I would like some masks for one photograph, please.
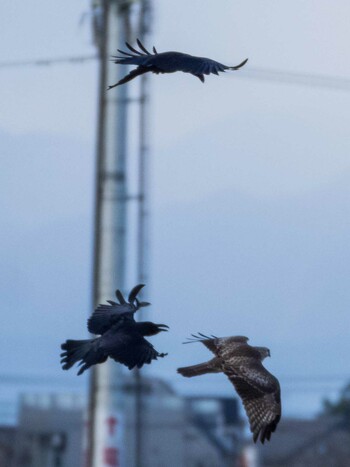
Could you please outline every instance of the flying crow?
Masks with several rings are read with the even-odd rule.
[[[127,42],[125,43],[129,50],[134,53],[127,52],[117,49],[122,56],[113,56],[114,63],[126,65],[137,65],[137,68],[133,70],[121,80],[107,89],[110,89],[127,82],[138,76],[148,72],[152,72],[157,74],[162,73],[171,73],[179,71],[192,74],[200,79],[204,83],[205,79],[204,75],[208,75],[212,73],[218,75],[219,72],[224,72],[227,70],[237,70],[246,64],[249,59],[246,59],[238,65],[234,66],[227,66],[208,58],[202,57],[198,57],[174,51],[158,53],[154,46],[152,55],[143,45],[138,38],[137,43],[142,52],[138,51]]]
[[[271,353],[267,347],[254,347],[247,344],[248,337],[236,336],[221,338],[209,337],[200,333],[188,342],[201,342],[214,353],[215,357],[207,362],[188,367],[178,368],[177,372],[186,377],[191,377],[205,374],[222,372],[230,379],[242,401],[249,420],[254,442],[260,437],[260,442],[264,443],[265,439],[270,440],[271,433],[275,431],[281,417],[281,410],[280,387],[278,380],[263,367],[262,362]]]
[[[85,340],[68,340],[61,345],[61,363],[64,370],[70,369],[75,363],[79,362],[78,376],[93,365],[105,362],[109,357],[131,369],[135,367],[141,368],[145,363],[149,364],[153,360],[168,354],[157,352],[145,337],[155,335],[162,331],[167,331],[168,326],[164,324],[157,324],[150,322],[136,322],[133,315],[140,307],[150,305],[146,302],[138,302],[136,295],[144,285],[140,284],[129,293],[129,304],[118,289],[116,293],[119,303],[109,301],[110,305],[99,305],[88,321],[88,328],[91,332],[102,336]]]
[[[116,296],[119,302],[119,304],[111,300],[106,300],[110,305],[102,304],[98,305],[98,306],[92,315],[88,320],[88,329],[90,333],[102,335],[111,328],[111,326],[122,320],[130,319],[134,321],[134,314],[139,308],[151,305],[147,302],[140,302],[137,298],[138,294],[144,286],[144,284],[139,284],[134,287],[129,294],[127,302],[120,290],[116,290]]]

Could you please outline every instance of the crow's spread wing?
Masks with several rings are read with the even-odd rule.
[[[127,302],[120,290],[116,290],[116,296],[119,302],[119,303],[108,300],[109,305],[104,304],[100,304],[88,320],[88,329],[90,333],[97,334],[103,334],[111,328],[111,327],[119,322],[128,320],[134,322],[134,313],[141,307],[149,305],[149,302],[140,302],[137,298],[138,294],[144,286],[144,284],[138,284],[130,291]]]
[[[125,365],[130,369],[136,367],[141,368],[145,363],[149,364],[153,359],[157,359],[158,356],[164,356],[163,354],[159,354],[150,343],[136,332],[129,330],[125,332],[122,328],[115,331],[112,330],[101,338],[102,340],[101,345],[103,349],[108,355],[110,357],[116,361]]]
[[[179,70],[184,72],[189,73],[196,75],[208,75],[212,73],[218,75],[219,72],[224,72],[228,67],[220,63],[208,58],[191,56],[192,55],[180,54],[183,55],[179,57]]]
[[[135,367],[141,368],[145,364],[150,364],[153,359],[157,359],[158,353],[150,343],[146,339],[142,338],[142,342],[141,342],[134,346],[129,348],[123,348],[113,351],[108,355],[116,361],[121,363],[125,365],[130,369]]]
[[[236,66],[228,66],[214,60],[204,57],[198,57],[185,54],[180,54],[180,57],[178,58],[179,66],[179,71],[181,71],[193,74],[197,76],[200,75],[219,74],[219,72],[225,72],[225,70],[236,70],[244,66],[248,59],[245,60]]]
[[[232,365],[224,364],[224,372],[228,377],[241,398],[250,423],[250,428],[253,434],[254,443],[260,436],[260,440],[263,444],[265,439],[269,440],[272,432],[275,431],[281,417],[281,410],[280,387],[278,380],[272,374],[267,371],[259,361],[252,361],[244,366],[232,369]]]
[[[102,304],[98,306],[92,315],[88,320],[88,329],[90,333],[95,334],[103,334],[107,331],[114,325],[123,320],[130,320],[135,321],[133,316],[137,309],[137,308],[129,304],[119,304],[115,303],[111,305]]]

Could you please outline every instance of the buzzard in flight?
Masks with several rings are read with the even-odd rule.
[[[218,338],[214,336],[209,337],[200,333],[188,342],[201,342],[214,353],[215,357],[207,362],[192,366],[178,368],[177,372],[186,377],[191,377],[211,373],[223,372],[229,379],[234,386],[244,405],[249,421],[254,443],[260,438],[262,444],[266,439],[270,441],[271,433],[275,431],[281,417],[281,410],[280,387],[278,380],[263,367],[262,362],[271,353],[267,347],[254,347],[247,344],[248,338],[241,336]]]
[[[105,362],[109,357],[131,369],[135,367],[141,368],[145,363],[149,364],[153,360],[168,355],[163,353],[158,353],[151,344],[144,337],[152,336],[162,331],[167,331],[168,326],[164,324],[157,324],[150,322],[135,322],[134,313],[141,307],[150,305],[146,302],[140,302],[136,297],[144,285],[140,284],[134,287],[130,293],[127,302],[120,291],[116,290],[116,295],[119,302],[108,301],[109,305],[99,305],[88,321],[88,332],[101,335],[93,339],[79,340],[68,340],[62,344],[61,363],[64,370],[70,369],[78,361],[80,367],[78,376],[93,365]]]
[[[160,53],[153,46],[153,55],[146,49],[138,38],[137,43],[141,51],[138,51],[127,42],[125,44],[132,53],[117,49],[122,56],[113,56],[114,63],[126,65],[134,65],[138,66],[121,80],[107,89],[110,89],[127,82],[138,76],[148,72],[152,72],[156,74],[163,73],[173,73],[179,71],[192,74],[200,79],[204,83],[205,79],[204,75],[208,75],[212,73],[218,75],[219,72],[224,72],[227,70],[237,70],[246,64],[249,59],[246,59],[238,65],[234,66],[227,66],[211,59],[203,57],[198,57],[183,53],[171,51]]]

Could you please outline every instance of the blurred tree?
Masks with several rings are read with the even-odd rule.
[[[341,391],[338,399],[334,402],[327,399],[324,402],[323,413],[327,415],[332,415],[338,418],[342,427],[350,432],[350,383],[348,383]]]

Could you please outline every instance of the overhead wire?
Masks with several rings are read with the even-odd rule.
[[[37,374],[35,375],[13,374],[0,373],[0,384],[39,384],[43,382],[47,384],[55,384],[58,382],[69,385],[72,384],[72,378],[67,381],[63,381],[59,376],[51,375],[43,375]],[[336,384],[340,382],[345,382],[350,379],[347,375],[341,374],[325,374],[321,375],[309,375],[311,376],[295,375],[281,376],[278,378],[288,384],[322,384],[327,383],[332,384]],[[175,379],[173,375],[163,375],[164,378],[172,382],[189,382],[192,380],[186,379]],[[86,382],[81,379],[75,381],[77,385],[83,384]],[[216,384],[216,381],[204,381],[209,384],[212,383]],[[156,378],[160,377],[157,375],[148,375]]]
[[[80,64],[85,62],[94,61],[98,59],[97,55],[85,55],[83,56],[75,56],[52,58],[46,58],[29,60],[19,61],[4,61],[0,62],[0,69],[21,68],[26,67],[45,66],[49,66],[59,64]]]
[[[317,88],[323,88],[341,91],[350,91],[350,78],[311,73],[286,71],[274,69],[269,69],[254,67],[250,68],[248,67],[244,73],[238,73],[232,76],[244,79],[249,79],[253,80],[274,82],[280,84],[296,85]]]

